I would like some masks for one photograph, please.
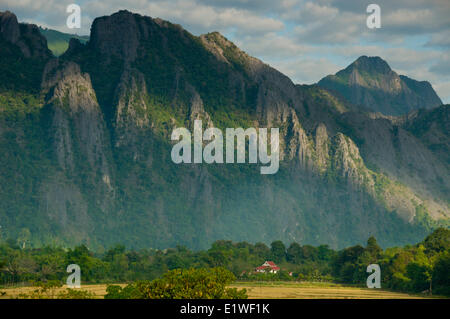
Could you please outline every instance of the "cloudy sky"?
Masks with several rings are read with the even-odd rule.
[[[94,17],[110,14],[120,9],[125,9],[145,15],[162,18],[181,25],[195,35],[213,31],[219,31],[248,53],[261,59],[289,76],[296,83],[314,83],[326,75],[335,73],[349,64],[360,55],[379,56],[386,60],[397,73],[406,75],[418,80],[429,80],[445,104],[450,102],[450,0],[298,0],[113,0],[109,1],[79,0],[0,0],[0,11],[9,10],[15,13],[20,21],[30,22],[62,31],[74,33],[65,26],[67,17],[66,8],[71,2],[80,5],[82,12],[82,27],[75,32],[88,35]],[[366,7],[373,2],[381,7],[381,29],[369,29],[366,25]]]

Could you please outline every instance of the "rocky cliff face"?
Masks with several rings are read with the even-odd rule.
[[[61,64],[56,60],[51,60],[44,71],[42,87],[43,91],[48,93],[45,106],[46,110],[51,116],[51,125],[49,132],[54,143],[53,147],[59,166],[72,174],[76,173],[76,155],[80,156],[86,161],[84,169],[88,167],[98,175],[99,181],[104,182],[108,190],[112,190],[110,179],[111,170],[108,160],[108,153],[110,149],[108,137],[105,132],[106,126],[92,86],[89,75],[81,73],[79,66],[71,62]]]
[[[412,133],[416,137],[421,140],[426,147],[437,155],[437,157],[441,158],[444,164],[450,165],[450,142],[448,133],[450,130],[450,109],[449,105],[443,105],[439,107],[429,110],[422,110],[411,113],[401,119],[400,125],[405,129]]]
[[[438,106],[442,104],[442,102],[433,89],[428,81],[416,81],[405,76],[399,75],[393,71],[385,61],[378,57],[372,57],[362,56],[345,69],[340,71],[334,75],[330,75],[319,81],[318,85],[324,88],[334,91],[342,95],[355,105],[359,105],[370,111],[377,112],[387,115],[400,115],[419,108],[430,108]]]
[[[71,40],[68,51],[58,59],[42,59],[39,86],[24,98],[17,94],[19,86],[0,85],[0,146],[3,152],[0,174],[2,194],[21,194],[24,199],[20,203],[13,196],[1,198],[0,217],[12,235],[22,227],[30,228],[36,243],[60,241],[70,245],[83,241],[93,245],[103,246],[120,241],[131,247],[165,247],[183,244],[196,248],[207,247],[212,240],[225,239],[269,242],[275,239],[341,247],[365,241],[369,235],[376,235],[382,244],[401,244],[421,238],[430,226],[448,220],[448,167],[438,155],[447,152],[443,147],[437,154],[432,147],[448,135],[442,117],[422,114],[405,118],[388,118],[355,111],[358,107],[320,87],[294,85],[285,75],[244,52],[217,32],[195,37],[177,25],[124,11],[109,16],[96,19],[92,25],[91,40],[86,44]],[[279,174],[262,177],[255,165],[208,164],[176,165],[170,159],[170,135],[175,126],[191,128],[195,119],[202,119],[205,127],[280,127],[281,163]],[[383,60],[354,68],[388,75],[371,83],[357,71],[350,72],[352,84],[377,85],[389,94],[403,90],[403,84]],[[20,48],[10,30],[2,33],[12,52]],[[426,213],[418,220],[418,211]],[[15,66],[3,71],[14,71]]]
[[[24,56],[28,58],[50,58],[52,55],[48,48],[46,39],[41,35],[37,26],[37,25],[18,23],[17,18],[14,14],[8,11],[4,12],[0,12],[0,34],[5,40],[19,47]]]

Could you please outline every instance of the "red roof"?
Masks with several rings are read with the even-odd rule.
[[[264,264],[256,268],[256,270],[264,270],[269,269],[277,271],[281,269],[273,262],[271,261],[266,261]]]

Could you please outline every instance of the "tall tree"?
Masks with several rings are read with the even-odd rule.
[[[279,240],[271,243],[271,250],[272,258],[273,258],[275,262],[281,262],[285,260],[286,254],[286,248],[283,242]]]

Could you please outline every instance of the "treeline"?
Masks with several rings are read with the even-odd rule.
[[[413,292],[430,292],[437,294],[450,295],[450,229],[439,228],[418,244],[382,250],[373,236],[369,238],[365,247],[358,245],[336,251],[325,245],[316,247],[292,243],[286,247],[282,241],[275,241],[269,246],[262,243],[251,244],[246,242],[216,241],[207,251],[193,251],[181,246],[175,248],[163,250],[146,249],[134,251],[118,245],[102,253],[93,252],[83,245],[68,249],[50,247],[36,248],[25,248],[19,241],[7,240],[0,243],[0,285],[53,281],[57,280],[64,283],[68,275],[65,268],[70,264],[80,265],[82,283],[119,283],[152,280],[161,277],[170,270],[178,269],[223,267],[229,270],[240,280],[278,280],[331,281],[349,284],[365,285],[368,274],[365,270],[369,264],[379,264],[381,268],[381,287],[400,291]],[[254,269],[266,260],[272,260],[282,269],[276,274],[255,274]]]

